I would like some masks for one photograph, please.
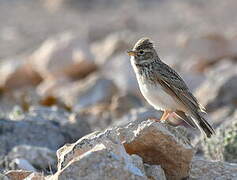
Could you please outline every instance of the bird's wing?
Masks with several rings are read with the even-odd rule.
[[[205,109],[199,104],[197,100],[192,94],[189,90],[187,86],[181,77],[172,69],[167,65],[165,63],[163,67],[162,65],[162,70],[158,70],[157,73],[157,79],[166,92],[174,97],[175,97],[180,101],[187,107],[191,108],[192,109],[196,109],[202,112],[205,112]]]

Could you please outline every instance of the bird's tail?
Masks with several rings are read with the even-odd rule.
[[[215,135],[215,132],[211,125],[208,122],[204,117],[203,113],[201,112],[196,112],[191,114],[193,114],[194,121],[196,125],[201,131],[202,132],[204,132],[207,137],[210,138],[214,133]]]

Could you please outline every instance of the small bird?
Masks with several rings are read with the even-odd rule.
[[[141,92],[145,98],[155,109],[164,111],[163,115],[159,121],[164,122],[168,118],[171,113],[174,113],[182,119],[188,124],[194,128],[198,127],[200,131],[205,133],[208,138],[215,134],[214,130],[204,117],[205,111],[204,107],[200,104],[199,104],[197,100],[192,94],[182,78],[178,74],[178,73],[166,64],[162,62],[157,53],[152,43],[149,38],[142,38],[137,42],[132,50],[128,51],[128,55],[131,56],[131,63],[136,75],[139,86]]]

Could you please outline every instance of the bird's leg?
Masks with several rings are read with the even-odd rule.
[[[165,121],[169,116],[171,112],[167,110],[164,110],[163,114],[160,120],[160,122],[165,122]]]

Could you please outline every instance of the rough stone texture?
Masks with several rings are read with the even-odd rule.
[[[131,123],[124,128],[119,129],[121,138],[123,140],[126,151],[130,154],[136,154],[143,158],[144,163],[153,164],[159,164],[164,170],[168,179],[179,179],[183,178],[188,177],[190,163],[194,154],[192,147],[188,141],[178,129],[168,126],[168,125],[148,120],[141,123],[142,124]]]
[[[34,52],[29,59],[30,63],[31,63],[33,68],[43,77],[56,76],[66,76],[78,78],[82,78],[86,76],[91,72],[96,70],[96,66],[93,61],[94,57],[89,50],[89,47],[85,41],[71,33],[64,33],[56,36],[45,41],[41,46],[41,47]]]
[[[144,164],[146,174],[149,180],[166,180],[166,177],[164,171],[161,167],[160,165],[152,165]]]
[[[59,180],[69,179],[73,179],[92,180],[90,179],[97,180],[106,180],[115,179],[122,180],[126,179],[137,180],[147,180],[146,176],[135,166],[131,163],[130,159],[126,158],[123,154],[117,153],[119,152],[109,150],[105,146],[101,144],[94,147],[94,148],[80,156],[73,159],[66,167],[56,174]]]
[[[4,174],[9,178],[11,179],[9,180],[22,180],[28,176],[33,172],[30,171],[16,170],[11,170],[13,171],[9,171],[6,173]]]
[[[32,173],[23,180],[45,180],[46,179],[43,174],[44,173]]]
[[[55,150],[65,143],[65,142],[70,141],[70,136],[63,131],[58,124],[49,121],[43,122],[37,121],[33,119],[31,120],[23,120],[19,122],[6,119],[0,119],[0,134],[1,132],[0,141],[0,155],[3,155],[10,151],[13,147],[22,144],[37,146],[44,147]]]
[[[8,170],[10,169],[17,170],[17,169],[29,171],[36,171],[36,170],[33,166],[28,160],[21,158],[15,158],[10,161],[6,160],[7,158],[6,156],[4,160],[7,162],[3,163],[4,165],[4,169]]]
[[[219,180],[232,180],[237,179],[237,164],[233,164],[219,161],[209,161],[201,159],[195,158],[192,162],[192,166],[189,179],[192,180],[200,179],[201,180],[208,180],[212,179]]]
[[[90,133],[91,131],[90,125],[85,117],[79,116],[78,115],[74,113],[70,113],[61,108],[55,107],[50,107],[35,106],[31,106],[28,113],[25,115],[25,119],[30,120],[34,119],[34,120],[38,121],[42,121],[44,123],[48,123],[48,121],[50,121],[60,126],[60,128],[64,135],[71,139],[70,142],[75,141],[79,138],[80,138],[86,134]]]
[[[226,123],[225,121],[216,131],[216,135],[212,138],[211,139],[207,139],[201,143],[205,154],[209,159],[213,159],[225,161],[233,163],[237,163],[237,123],[236,121],[237,117],[237,113],[236,111],[233,115],[226,119]]]
[[[58,164],[58,168],[59,170],[65,167],[72,159],[85,153],[91,149],[99,143],[103,143],[108,149],[113,150],[111,149],[115,149],[118,151],[122,149],[124,150],[122,146],[121,145],[119,138],[115,132],[111,130],[108,130],[103,133],[95,132],[83,137],[76,142],[72,144],[67,144],[57,150]],[[115,147],[114,144],[117,144]]]
[[[17,158],[21,158],[25,159],[32,164],[35,168],[42,169],[48,169],[49,167],[49,166],[53,169],[57,168],[56,167],[56,156],[55,152],[47,148],[30,146],[26,145],[21,145],[13,148],[7,156],[8,156],[10,160],[13,159]]]

